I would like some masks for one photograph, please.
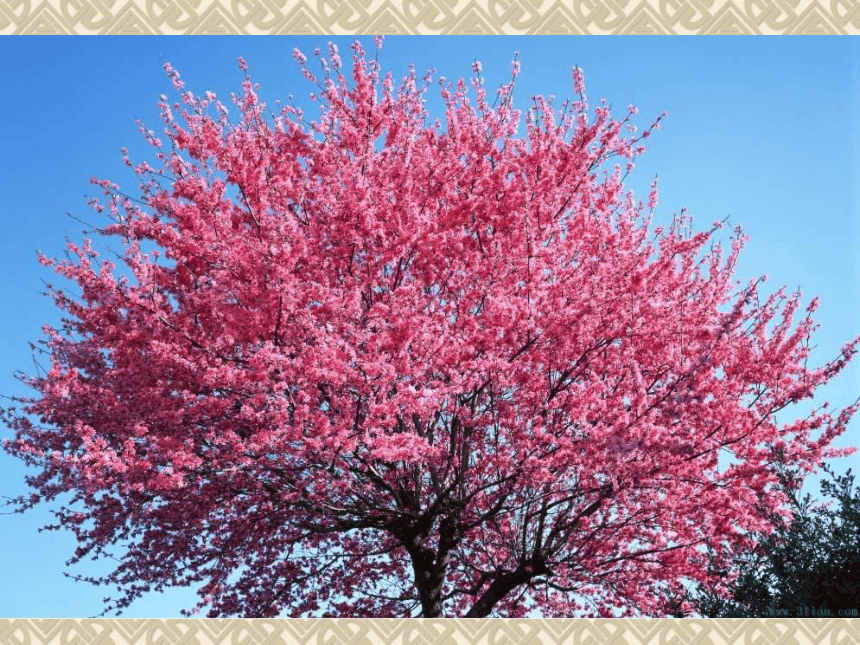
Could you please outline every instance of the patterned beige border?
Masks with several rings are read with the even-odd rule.
[[[423,34],[843,34],[860,33],[860,2],[856,0],[0,0],[0,34]]]
[[[0,34],[435,34],[860,34],[860,0],[173,0],[0,0]],[[74,644],[127,645],[182,643],[205,645],[227,643],[242,645],[354,644],[451,645],[464,643],[509,644],[724,644],[737,642],[847,645],[860,642],[860,619],[782,619],[733,620],[621,619],[440,620],[348,619],[253,620],[117,619],[0,619],[0,645]]]
[[[352,645],[453,645],[481,643],[488,645],[624,645],[725,645],[730,643],[810,645],[814,644],[847,645],[860,642],[860,620],[838,619],[775,619],[505,619],[295,619],[291,620],[247,619],[207,620],[134,619],[0,620],[0,642],[4,645],[78,644],[119,645],[165,645],[169,643],[203,645],[337,645],[348,643]]]

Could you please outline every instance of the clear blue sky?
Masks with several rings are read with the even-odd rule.
[[[642,126],[666,109],[670,114],[637,165],[633,187],[644,194],[655,173],[660,175],[659,220],[686,205],[700,228],[731,214],[731,223],[743,225],[751,239],[739,267],[740,279],[769,274],[768,288],[800,287],[805,297],[821,296],[816,362],[835,357],[843,342],[860,334],[860,125],[860,41],[843,38],[709,38],[387,37],[380,60],[400,78],[412,61],[420,73],[431,67],[449,79],[469,76],[472,59],[481,59],[488,88],[508,80],[512,54],[517,49],[522,68],[515,97],[526,108],[531,94],[557,95],[560,100],[572,94],[571,65],[583,66],[592,103],[604,96],[621,112],[630,103],[639,107]],[[224,98],[241,87],[237,56],[246,58],[253,80],[262,84],[261,96],[270,103],[291,93],[299,100],[313,89],[301,76],[290,54],[296,45],[308,55],[331,37],[118,39],[114,38],[0,39],[3,96],[0,117],[3,159],[0,169],[0,303],[0,394],[28,393],[12,376],[13,369],[33,371],[28,341],[39,339],[41,324],[58,322],[58,311],[39,292],[53,274],[36,263],[35,249],[60,256],[66,232],[77,241],[83,226],[63,215],[67,212],[94,223],[104,223],[84,205],[84,194],[94,194],[88,177],[108,178],[133,191],[137,184],[121,164],[119,149],[127,145],[133,159],[150,158],[133,120],[140,116],[151,129],[162,130],[155,105],[161,92],[172,95],[160,59],[173,63],[196,95],[211,90]],[[64,565],[76,546],[70,533],[36,531],[53,518],[44,506],[25,515],[0,515],[0,617],[85,617],[100,613],[107,590],[63,577]],[[140,599],[123,617],[176,617],[197,600],[190,589]],[[860,367],[855,365],[828,388],[824,396],[839,407],[860,395]],[[15,496],[25,491],[23,465],[0,451],[0,495]],[[860,445],[860,418],[835,445]],[[74,571],[80,575],[107,571],[107,565],[87,563]],[[351,38],[334,38],[347,62]],[[860,461],[855,456],[836,462],[837,473]],[[441,119],[438,100],[427,103]],[[9,429],[0,426],[0,437],[11,436]]]

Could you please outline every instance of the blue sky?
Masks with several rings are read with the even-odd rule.
[[[621,114],[629,103],[639,107],[642,126],[665,110],[670,114],[638,163],[630,185],[644,196],[654,175],[659,174],[660,196],[657,219],[667,219],[684,205],[692,214],[699,230],[728,215],[752,237],[739,264],[739,279],[770,274],[769,290],[782,285],[821,297],[814,359],[819,363],[836,356],[844,342],[860,334],[860,41],[844,38],[717,38],[387,37],[379,61],[400,78],[412,61],[420,74],[430,67],[449,79],[469,76],[471,61],[481,59],[488,88],[508,80],[513,52],[518,51],[522,68],[514,100],[523,108],[532,94],[556,95],[559,101],[572,94],[571,65],[583,66],[592,103],[605,96]],[[162,69],[162,59],[173,64],[196,95],[211,90],[223,98],[242,89],[237,57],[243,56],[267,103],[293,93],[300,102],[313,88],[303,79],[290,53],[297,46],[307,54],[334,39],[347,61],[351,38],[309,37],[252,38],[0,38],[3,98],[0,125],[4,156],[0,172],[0,298],[0,395],[23,395],[28,393],[12,376],[13,370],[33,371],[28,342],[39,339],[41,325],[60,319],[51,301],[38,294],[53,275],[36,262],[35,249],[60,256],[66,232],[77,241],[83,226],[64,213],[98,224],[104,223],[84,205],[90,177],[108,178],[133,191],[137,184],[121,164],[119,149],[127,145],[134,161],[150,157],[133,120],[138,117],[154,130],[161,130],[156,104],[160,93],[172,93]],[[71,533],[37,531],[53,518],[45,506],[23,515],[0,515],[0,617],[85,617],[100,613],[106,590],[63,577],[64,564],[76,547]],[[140,599],[123,617],[176,617],[197,600],[192,590],[182,589]],[[860,395],[858,360],[817,398],[842,407]],[[23,465],[0,451],[0,495],[14,496],[26,491]],[[860,417],[835,446],[860,445]],[[86,563],[73,571],[80,575],[106,572],[110,565]],[[835,462],[837,473],[858,462],[855,456]],[[428,106],[440,118],[438,95],[432,89]],[[9,429],[0,426],[0,437],[11,436]],[[805,490],[817,494],[815,479]]]

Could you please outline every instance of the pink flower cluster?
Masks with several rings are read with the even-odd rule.
[[[791,466],[810,469],[820,462],[855,410],[817,410],[793,423],[777,424],[774,412],[815,394],[857,351],[853,340],[831,364],[807,367],[812,307],[796,321],[800,298],[780,291],[760,300],[758,282],[737,290],[732,274],[745,239],[737,233],[725,255],[712,230],[694,234],[686,213],[659,231],[649,225],[658,200],[655,181],[645,207],[625,190],[616,157],[631,165],[656,123],[636,136],[603,105],[586,114],[584,74],[575,67],[574,88],[581,100],[557,108],[536,96],[524,135],[516,136],[520,113],[509,99],[496,108],[467,100],[466,82],[443,85],[444,123],[430,124],[424,101],[430,77],[420,82],[412,68],[398,86],[355,47],[350,81],[332,44],[316,121],[307,123],[293,106],[270,118],[249,79],[235,100],[236,123],[211,92],[202,100],[183,92],[184,108],[162,106],[167,147],[145,130],[160,166],[140,165],[140,195],[128,200],[112,182],[98,182],[115,218],[104,231],[124,244],[128,281],[88,243],[69,246],[70,260],[41,259],[78,287],[79,297],[52,290],[67,320],[47,336],[50,372],[27,379],[37,394],[3,416],[18,432],[6,448],[40,470],[24,506],[72,492],[58,516],[82,544],[73,562],[122,542],[128,553],[104,580],[124,591],[113,607],[121,609],[147,590],[193,583],[211,616],[344,615],[524,615],[536,607],[549,617],[636,607],[643,615],[662,615],[669,593],[687,580],[704,580],[704,547],[725,558],[785,504],[772,465],[777,455]],[[178,92],[185,90],[177,72],[165,66]],[[304,54],[293,54],[311,80]],[[731,454],[732,464],[719,467],[720,454]]]

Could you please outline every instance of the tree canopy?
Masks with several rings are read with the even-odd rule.
[[[63,259],[40,258],[80,290],[50,289],[66,317],[60,329],[47,327],[42,347],[52,363],[46,372],[20,378],[37,392],[2,413],[17,435],[5,448],[38,470],[18,510],[73,494],[56,512],[58,526],[73,530],[80,545],[70,563],[92,556],[117,558],[116,570],[93,581],[121,589],[105,611],[120,611],[141,594],[174,585],[194,585],[209,616],[523,616],[536,609],[543,615],[662,615],[689,579],[725,590],[725,581],[706,566],[709,556],[719,569],[790,513],[775,463],[809,472],[838,451],[830,447],[858,406],[835,411],[820,407],[793,422],[779,423],[775,413],[811,396],[848,363],[858,339],[822,367],[808,366],[816,303],[781,289],[760,298],[761,279],[742,285],[733,276],[746,236],[737,228],[726,251],[716,237],[720,222],[697,234],[684,211],[665,226],[653,226],[657,187],[641,202],[623,184],[660,119],[639,131],[633,107],[616,119],[605,102],[589,106],[582,69],[573,68],[574,97],[557,108],[539,95],[524,115],[512,104],[519,63],[491,105],[477,62],[471,83],[439,81],[446,119],[431,121],[423,99],[433,80],[410,71],[398,86],[356,42],[350,71],[332,46],[315,76],[301,51],[293,55],[317,90],[320,117],[310,122],[294,104],[270,114],[247,73],[233,119],[215,95],[194,96],[171,65],[164,65],[180,99],[161,98],[165,135],[140,128],[155,151],[155,163],[126,161],[142,179],[135,198],[108,180],[96,180],[106,197],[91,204],[113,220],[97,232],[124,245],[125,277],[88,237]]]
[[[738,576],[729,587],[729,597],[700,585],[686,596],[698,614],[713,618],[814,617],[857,617],[860,610],[860,487],[854,487],[854,476],[849,469],[845,475],[835,475],[828,465],[823,468],[830,478],[821,482],[822,500],[816,501],[809,495],[800,500],[795,493],[796,483],[800,479],[796,473],[783,472],[786,488],[791,497],[793,512],[791,520],[775,522],[775,530],[768,535],[757,536],[755,548],[737,555],[730,569],[714,573]]]

